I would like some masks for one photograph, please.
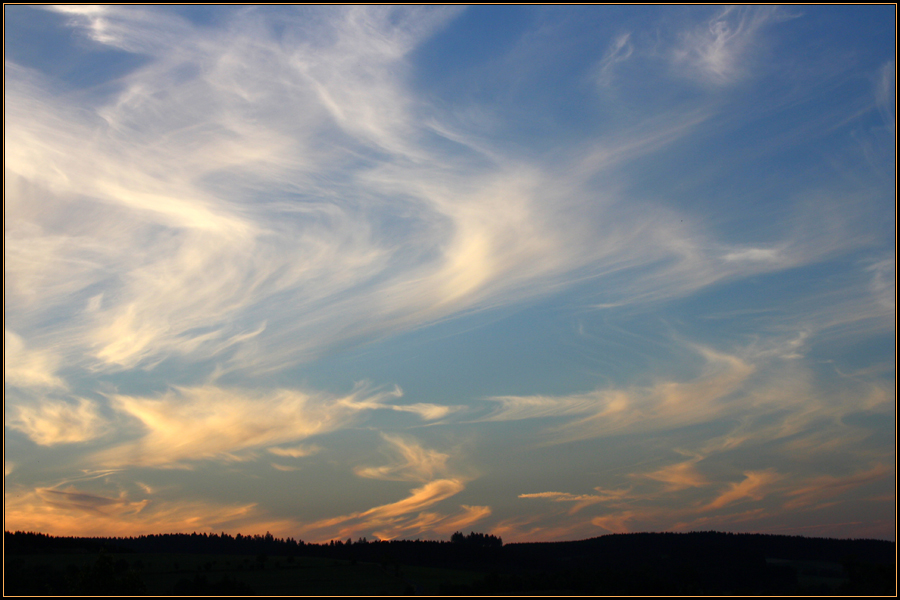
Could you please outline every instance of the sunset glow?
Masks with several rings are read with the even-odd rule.
[[[895,539],[895,6],[578,7],[5,6],[5,528],[61,535],[133,535],[167,532],[265,533],[315,542],[349,537],[447,539],[456,531],[490,532],[508,542],[582,539],[615,532],[708,530]]]

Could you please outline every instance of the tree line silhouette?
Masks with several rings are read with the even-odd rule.
[[[5,592],[48,594],[142,594],[145,587],[134,567],[141,554],[244,556],[247,571],[270,572],[295,566],[297,557],[330,558],[348,565],[373,564],[400,576],[403,565],[460,569],[482,573],[481,579],[470,583],[448,582],[441,585],[441,594],[507,594],[529,592],[585,594],[888,594],[895,593],[895,543],[886,541],[809,538],[794,536],[710,532],[617,534],[577,541],[503,544],[501,537],[482,533],[454,533],[448,541],[347,539],[318,544],[266,534],[248,536],[223,533],[157,534],[128,537],[57,537],[35,532],[5,532]],[[219,582],[207,581],[208,573],[198,571],[180,581],[172,593],[192,595],[253,592],[234,570]],[[27,555],[82,554],[98,554],[95,562],[63,572],[46,566],[38,568],[13,560]],[[123,559],[133,554],[131,563]]]

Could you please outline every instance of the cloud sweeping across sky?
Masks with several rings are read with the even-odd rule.
[[[710,529],[893,539],[895,527],[895,22],[894,7],[227,7],[5,6],[4,328],[6,528],[70,535],[107,535],[183,531],[270,532],[315,541],[352,536],[442,538],[469,528],[500,535],[507,541],[575,539],[622,531]]]

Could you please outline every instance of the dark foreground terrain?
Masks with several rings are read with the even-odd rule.
[[[499,537],[475,533],[454,535],[450,542],[418,541],[371,542],[364,540],[315,544],[266,536],[187,534],[152,535],[133,538],[60,538],[37,533],[5,532],[5,595],[446,595],[492,594],[595,595],[739,595],[784,594],[895,595],[896,554],[894,542],[874,540],[846,540],[716,532],[619,534],[573,542],[503,544]]]

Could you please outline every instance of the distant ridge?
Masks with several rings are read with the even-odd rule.
[[[734,533],[711,531],[695,532],[646,532],[611,534],[576,541],[512,543],[507,546],[524,546],[546,544],[554,544],[563,552],[575,552],[580,548],[589,548],[593,551],[614,551],[618,553],[652,548],[660,552],[675,551],[692,551],[703,554],[737,548],[764,553],[765,557],[800,560],[837,560],[851,553],[860,559],[889,564],[895,562],[895,542],[885,540],[828,538],[751,533]]]
[[[268,533],[260,535],[201,533],[172,533],[122,537],[89,537],[57,536],[36,532],[4,532],[5,551],[16,553],[39,552],[77,548],[127,552],[144,552],[149,551],[223,553],[268,550],[274,554],[295,553],[301,548],[341,554],[348,549],[370,544],[411,545],[445,545],[496,549],[502,547],[504,552],[527,553],[541,553],[551,546],[555,555],[575,555],[612,552],[616,556],[633,552],[650,550],[663,553],[678,551],[696,552],[700,555],[740,548],[746,551],[762,552],[766,557],[799,560],[836,560],[851,554],[862,560],[884,563],[895,563],[895,542],[885,540],[828,538],[751,533],[733,533],[713,531],[681,532],[645,532],[612,534],[572,541],[546,541],[502,543],[502,538],[473,532],[466,536],[458,532],[451,541],[411,540],[370,541],[362,539],[319,543],[309,543],[291,538],[277,538]]]

